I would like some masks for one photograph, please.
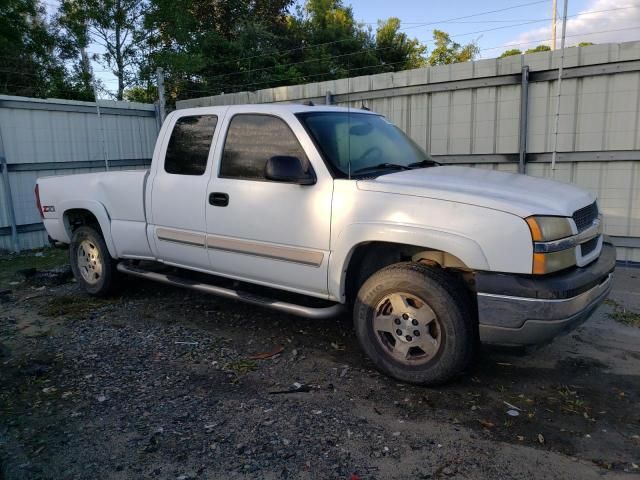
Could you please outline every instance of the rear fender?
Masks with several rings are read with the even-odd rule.
[[[65,243],[70,243],[71,239],[71,226],[67,222],[66,213],[70,210],[77,209],[86,210],[93,214],[99,223],[105,243],[108,249],[110,254],[113,258],[118,258],[117,253],[111,232],[111,220],[105,207],[101,202],[86,200],[68,200],[60,203],[60,210],[64,212],[61,221],[64,222],[64,232],[67,238],[61,241]]]

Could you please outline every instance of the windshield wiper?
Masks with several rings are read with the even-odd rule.
[[[373,166],[364,167],[354,171],[353,174],[363,173],[369,171],[381,170],[386,169],[409,170],[412,168],[406,165],[397,164],[389,163],[382,163],[377,165]]]
[[[415,168],[422,167],[437,166],[441,166],[442,164],[431,159],[425,159],[420,161],[409,164],[408,167]]]

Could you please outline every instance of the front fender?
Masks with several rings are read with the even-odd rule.
[[[485,255],[480,246],[473,240],[461,235],[429,228],[379,223],[355,223],[347,226],[339,235],[334,245],[332,245],[329,261],[328,286],[330,297],[340,301],[344,301],[346,273],[352,255],[358,245],[376,241],[420,246],[428,249],[444,251],[457,257],[468,267],[475,270],[489,270],[489,264]]]
[[[117,258],[117,252],[113,240],[111,230],[111,220],[105,207],[101,202],[86,200],[68,200],[60,203],[60,209],[63,213],[59,220],[64,227],[64,235],[66,235],[66,239],[63,243],[70,243],[71,239],[71,232],[69,226],[64,223],[66,214],[69,210],[78,209],[86,210],[92,213],[97,219],[101,229],[105,242],[110,254],[113,258]]]

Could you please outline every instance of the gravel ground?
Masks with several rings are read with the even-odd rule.
[[[640,328],[615,321],[608,315],[623,308],[640,309],[640,270],[619,269],[611,303],[603,306],[584,327],[531,354],[485,350],[469,373],[448,385],[430,389],[400,384],[374,370],[356,344],[349,318],[327,321],[310,321],[230,301],[133,279],[123,281],[123,295],[102,301],[84,296],[66,274],[36,275],[0,296],[0,479],[110,479],[151,478],[169,479],[292,478],[344,479],[423,478],[498,479],[505,478],[640,478]]]

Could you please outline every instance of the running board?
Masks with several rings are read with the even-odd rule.
[[[335,317],[344,311],[344,306],[340,304],[336,304],[328,307],[309,307],[272,299],[251,293],[239,291],[203,283],[186,278],[167,274],[149,271],[133,265],[121,262],[117,266],[117,270],[123,273],[155,281],[166,284],[190,289],[231,299],[284,312],[290,314],[313,319],[325,319]]]

